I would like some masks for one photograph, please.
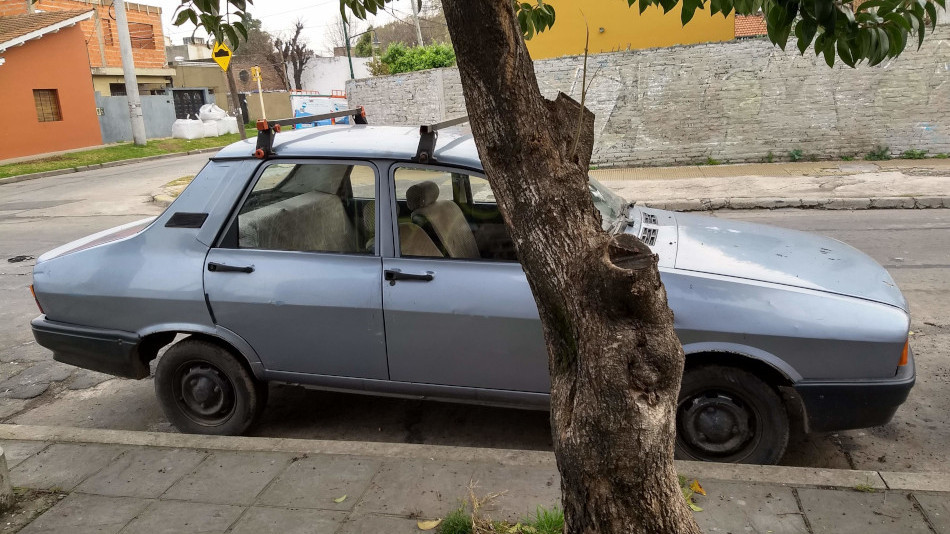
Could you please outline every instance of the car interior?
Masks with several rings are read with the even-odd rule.
[[[326,164],[273,164],[266,168],[238,214],[237,222],[222,238],[222,246],[274,250],[336,252],[371,254],[375,252],[375,205],[370,167],[356,165]],[[439,178],[443,187],[428,179],[403,180],[397,198],[399,242],[402,256],[517,261],[513,244],[485,179],[459,173],[413,169],[414,176]],[[477,181],[482,191],[478,202],[472,194],[472,180]]]

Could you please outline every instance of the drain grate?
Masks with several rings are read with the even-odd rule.
[[[656,228],[644,228],[641,233],[640,240],[649,246],[655,245],[657,239],[658,229]]]

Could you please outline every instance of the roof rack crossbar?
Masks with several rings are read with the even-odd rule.
[[[416,154],[411,161],[418,163],[430,163],[435,161],[434,152],[439,130],[465,123],[469,120],[467,115],[432,124],[420,126],[420,139]]]
[[[352,116],[354,124],[367,124],[364,107],[350,109],[321,114],[274,120],[269,121],[262,119],[257,121],[258,136],[256,149],[253,154],[257,158],[262,159],[274,154],[273,145],[275,134],[280,132],[282,127],[313,123],[317,121]]]

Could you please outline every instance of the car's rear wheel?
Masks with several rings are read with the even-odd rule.
[[[677,430],[675,452],[677,459],[758,464],[776,464],[782,457],[788,442],[789,422],[785,406],[777,392],[754,374],[738,368],[714,365],[706,365],[686,369],[684,374],[677,409]]]
[[[247,430],[262,411],[267,399],[267,384],[256,380],[245,366],[228,350],[214,343],[199,339],[186,339],[172,346],[159,360],[155,374],[156,393],[165,414],[172,424],[181,431],[187,433],[225,435],[238,435]]]

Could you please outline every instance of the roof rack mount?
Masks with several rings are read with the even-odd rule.
[[[420,139],[416,154],[412,161],[416,163],[430,163],[435,162],[434,152],[439,130],[465,123],[469,121],[468,116],[463,116],[432,124],[420,126]]]
[[[316,115],[312,115],[267,121],[269,120],[263,119],[257,121],[257,128],[258,132],[256,149],[253,154],[257,158],[262,159],[274,154],[273,145],[275,134],[280,132],[282,127],[313,123],[317,121],[352,116],[355,124],[367,124],[366,115],[363,106],[357,108]]]

